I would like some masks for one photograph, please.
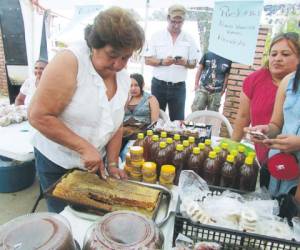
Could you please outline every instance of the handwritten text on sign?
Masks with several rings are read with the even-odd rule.
[[[232,61],[250,65],[253,61],[256,46],[259,24],[262,9],[263,5],[263,1],[259,0],[254,0],[250,1],[216,1],[213,16],[209,45],[209,50]]]

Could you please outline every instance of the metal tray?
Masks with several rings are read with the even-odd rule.
[[[73,209],[81,212],[99,215],[102,216],[107,213],[112,212],[107,210],[96,208],[90,205],[83,204],[78,202],[70,201],[70,200],[53,195],[53,192],[57,184],[61,182],[61,180],[71,173],[75,170],[80,170],[78,169],[73,169],[64,175],[56,182],[45,191],[44,194],[47,197],[55,198],[64,202],[71,206]],[[162,201],[167,201],[168,205],[168,211],[169,209],[169,204],[172,198],[172,193],[166,188],[162,186],[158,185],[132,181],[127,181],[138,185],[149,187],[156,189],[158,189],[160,192],[156,205],[156,206],[152,212],[150,217],[146,210],[142,209],[139,209],[135,212],[139,212],[146,215],[149,219],[150,218],[154,221],[156,220],[156,217],[159,209],[161,205]],[[167,219],[169,215],[167,212],[166,218],[165,218],[161,221],[155,224],[157,224],[162,225]],[[124,206],[124,210],[128,210],[129,209]]]

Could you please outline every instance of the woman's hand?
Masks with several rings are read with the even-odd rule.
[[[116,167],[110,166],[112,167],[108,167],[108,171],[109,175],[117,179],[123,179],[127,180],[128,177],[127,176],[126,172],[124,170],[120,169],[117,167]]]
[[[265,139],[263,136],[255,135],[255,133],[259,134],[260,133],[266,136],[269,132],[269,126],[267,125],[256,125],[258,126],[250,127],[245,127],[243,131],[249,134],[250,134],[250,140],[254,143],[263,143]]]
[[[81,152],[81,158],[84,164],[84,167],[90,172],[97,173],[95,172],[99,171],[100,177],[104,179],[106,179],[105,169],[101,154],[98,151],[93,145],[89,144],[87,144],[87,145]]]
[[[267,146],[272,149],[279,149],[280,151],[288,153],[291,152],[299,151],[300,149],[300,136],[292,135],[286,135],[280,134],[282,135],[278,135],[275,139],[267,139],[262,142]]]

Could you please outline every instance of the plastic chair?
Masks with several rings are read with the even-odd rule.
[[[159,114],[159,118],[163,120],[165,122],[171,121],[170,120],[170,119],[166,112],[160,109]]]
[[[231,138],[233,131],[233,129],[230,123],[226,117],[220,113],[215,111],[206,110],[202,110],[200,111],[196,111],[188,115],[185,120],[187,122],[197,122],[212,125],[212,135],[217,136],[219,136],[222,123],[224,123],[227,129],[229,135]]]

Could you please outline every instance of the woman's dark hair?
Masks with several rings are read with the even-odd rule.
[[[298,89],[300,82],[300,62],[297,66],[297,69],[296,70],[294,79],[293,84],[293,92],[296,92]]]
[[[137,82],[141,92],[141,94],[143,94],[144,80],[143,76],[141,74],[135,73],[133,74],[132,75],[131,73],[130,78],[133,78]]]
[[[133,49],[134,51],[142,49],[145,39],[144,31],[143,30],[133,17],[127,10],[117,7],[113,7],[101,12],[95,17],[93,25],[88,25],[85,29],[85,39],[89,48],[102,48],[107,45],[111,45],[115,49]]]

